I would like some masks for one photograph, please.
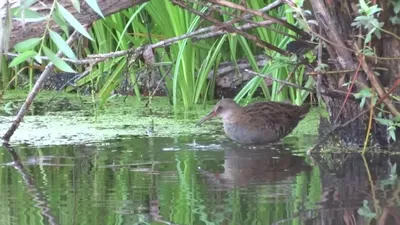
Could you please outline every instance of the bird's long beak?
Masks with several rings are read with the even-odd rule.
[[[214,110],[212,111],[207,115],[200,120],[196,125],[196,127],[200,126],[201,124],[210,119],[216,116],[217,115]]]

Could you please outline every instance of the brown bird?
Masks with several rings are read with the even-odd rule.
[[[278,102],[258,102],[242,107],[233,100],[231,99],[223,99],[218,102],[211,112],[200,120],[197,126],[214,117],[218,116],[222,118],[223,122],[224,130],[227,136],[234,141],[244,144],[265,144],[277,141],[290,133],[306,115],[310,109],[310,104],[305,104],[301,106]]]

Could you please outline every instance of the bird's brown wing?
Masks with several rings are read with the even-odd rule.
[[[267,129],[274,130],[276,133],[283,134],[291,131],[292,128],[296,126],[301,119],[303,119],[306,114],[309,110],[310,105],[297,106],[286,103],[276,102],[257,102],[249,105],[243,108],[244,111],[241,118],[242,122],[250,125],[257,126],[261,129]]]

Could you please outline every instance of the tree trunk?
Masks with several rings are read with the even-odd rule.
[[[328,55],[335,61],[331,70],[356,70],[359,66],[359,61],[356,55],[349,49],[353,49],[353,44],[349,44],[347,40],[355,40],[354,36],[358,34],[358,30],[350,26],[357,12],[351,6],[352,0],[333,1],[329,0],[310,0],[311,5],[315,16],[321,30],[321,35],[326,39],[336,44],[335,45],[326,42]],[[322,96],[327,106],[331,125],[343,124],[357,116],[369,106],[365,104],[364,109],[360,109],[360,101],[349,99],[344,103],[345,98],[332,98],[328,96]],[[342,140],[348,144],[363,145],[366,135],[369,119],[369,113],[366,113],[345,127],[337,130],[336,134]],[[341,83],[352,81],[355,73],[346,73],[348,74],[326,75],[322,75],[317,78],[317,83],[320,89],[327,87],[335,89],[341,89]],[[391,36],[388,40],[382,39],[373,41],[373,46],[378,48],[377,55],[384,57],[399,57],[399,41]],[[386,146],[388,143],[386,128],[372,120],[371,135],[370,140],[375,144]],[[398,74],[399,68],[398,61],[387,61],[382,65],[389,69],[389,74],[379,77],[379,81],[389,87],[393,85],[396,80],[395,74]],[[370,82],[364,72],[358,70],[357,82],[354,86],[352,92],[356,93],[367,87],[371,87]],[[371,66],[379,66],[377,65],[372,65],[372,60],[366,61]],[[390,10],[384,8],[383,11]],[[378,18],[381,22],[383,18]]]

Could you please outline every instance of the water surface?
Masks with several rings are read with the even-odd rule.
[[[244,147],[223,139],[217,142],[212,136],[199,136],[175,138],[124,136],[115,139],[93,143],[89,145],[63,145],[38,147],[17,145],[7,150],[3,148],[0,157],[0,224],[22,225],[29,224],[228,224],[400,224],[399,198],[400,186],[395,176],[397,172],[393,165],[399,157],[395,156],[381,155],[368,156],[366,165],[359,154],[327,154],[314,157],[305,156],[303,152],[315,141],[315,137],[289,137],[282,142],[261,147]],[[376,209],[379,213],[379,222],[375,218]]]
[[[290,135],[278,143],[259,147],[241,146],[230,141],[223,135],[220,120],[210,121],[200,128],[194,127],[195,123],[211,109],[213,105],[200,106],[191,112],[172,113],[169,105],[161,107],[163,99],[154,98],[152,109],[148,108],[146,101],[134,101],[130,98],[125,102],[115,97],[103,111],[91,111],[91,104],[83,110],[37,112],[28,115],[11,140],[12,148],[2,148],[0,154],[0,225],[45,225],[49,224],[62,225],[154,224],[201,225],[283,225],[339,225],[372,224],[387,225],[400,224],[400,186],[397,178],[399,157],[393,154],[371,154],[363,158],[357,153],[327,153],[308,156],[303,153],[316,143],[319,113],[314,109]],[[0,133],[5,132],[14,118],[0,115]]]

